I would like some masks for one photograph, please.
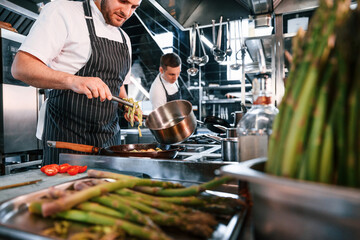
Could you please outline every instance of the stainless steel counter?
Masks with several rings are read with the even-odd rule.
[[[209,181],[216,177],[220,167],[225,165],[238,164],[237,162],[209,161],[190,161],[178,160],[162,159],[126,157],[102,156],[96,155],[64,154],[60,154],[59,161],[60,159],[60,164],[65,163],[69,163],[75,165],[86,165],[90,168],[105,169],[109,169],[117,171],[125,171],[143,173],[151,178],[166,181],[177,181],[181,182],[185,185],[190,185],[197,184]],[[233,193],[237,193],[238,190],[236,182],[224,185],[222,191]]]
[[[66,174],[58,174],[54,176],[48,176],[43,173],[39,170],[31,170],[24,172],[13,174],[8,175],[0,176],[0,186],[3,186],[35,180],[41,179],[43,180],[35,184],[23,186],[2,190],[0,190],[0,202],[2,202],[13,198],[22,195],[48,188],[48,187],[60,184],[66,182],[81,178],[87,176],[87,174],[83,173],[73,176]]]

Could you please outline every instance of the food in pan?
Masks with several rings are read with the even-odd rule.
[[[142,112],[138,103],[140,102],[136,101],[135,101],[131,98],[124,98],[124,100],[128,101],[128,102],[133,104],[133,107],[131,108],[127,106],[124,107],[127,109],[128,109],[128,116],[130,119],[130,123],[133,128],[135,115],[136,114],[139,120],[138,131],[139,131],[139,135],[140,137],[142,136],[140,127],[142,126]]]
[[[163,150],[157,147],[158,148],[152,149],[154,148],[145,149],[141,149],[137,150],[137,149],[130,150],[130,152],[158,152],[163,151]]]
[[[244,207],[244,202],[240,200],[199,194],[207,189],[213,189],[231,180],[231,177],[224,176],[199,185],[190,186],[186,188],[178,183],[150,180],[109,172],[98,171],[90,169],[87,173],[90,178],[79,180],[85,183],[75,183],[63,189],[59,188],[49,194],[35,199],[28,204],[28,208],[31,213],[41,215],[45,219],[55,219],[54,225],[42,231],[43,235],[47,234],[51,237],[66,239],[105,239],[105,235],[114,237],[110,239],[161,239],[166,240],[175,239],[168,235],[176,229],[182,232],[204,239],[211,237],[221,217],[226,215],[231,216]],[[215,206],[222,210],[220,215],[215,214]],[[75,229],[75,222],[84,224]],[[151,190],[150,194],[145,190]],[[107,228],[106,232],[101,231]]]

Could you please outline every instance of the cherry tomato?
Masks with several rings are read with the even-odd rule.
[[[68,174],[70,175],[74,175],[78,174],[79,170],[79,167],[77,166],[71,166],[67,171]]]
[[[48,176],[53,176],[57,174],[59,170],[59,169],[54,166],[49,166],[44,169],[44,173]]]
[[[87,166],[86,165],[84,166],[79,166],[79,173],[82,173],[86,171],[87,170]]]
[[[67,171],[71,166],[70,164],[66,163],[59,166],[59,173],[66,173]]]

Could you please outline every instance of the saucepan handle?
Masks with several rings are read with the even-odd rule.
[[[95,147],[95,146],[81,144],[64,142],[58,141],[47,141],[47,146],[49,147],[56,148],[67,149],[89,153],[99,153],[100,149],[99,147]]]

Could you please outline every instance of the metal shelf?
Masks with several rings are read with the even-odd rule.
[[[237,88],[241,89],[241,84],[231,84],[227,85],[213,86],[211,86],[203,87],[204,90],[216,89],[220,89],[224,90]],[[252,84],[248,83],[244,85],[246,86],[244,87],[252,87]]]
[[[218,99],[208,100],[204,100],[203,99],[202,104],[215,104],[232,103],[241,103],[241,99],[240,98],[236,98],[234,99]],[[247,97],[246,100],[249,100]]]

